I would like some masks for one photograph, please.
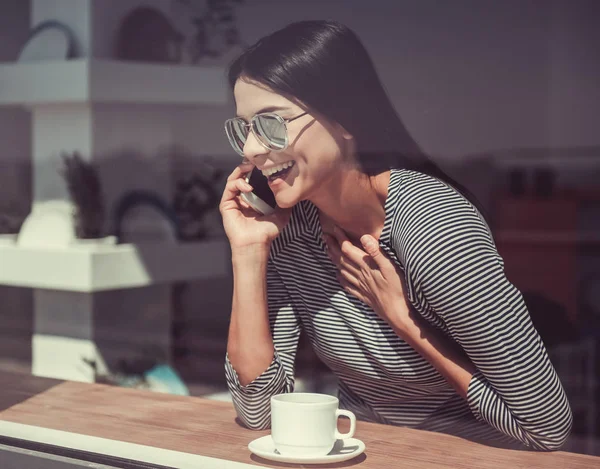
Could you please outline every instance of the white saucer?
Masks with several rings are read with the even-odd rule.
[[[342,440],[337,440],[335,445],[331,452],[324,456],[283,456],[276,451],[271,435],[266,435],[251,442],[248,446],[249,450],[256,455],[269,460],[288,463],[311,464],[325,464],[344,461],[351,459],[363,453],[365,449],[365,445],[361,440],[354,438],[350,438]]]

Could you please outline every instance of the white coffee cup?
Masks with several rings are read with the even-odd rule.
[[[356,417],[351,411],[338,409],[339,401],[337,397],[325,394],[311,393],[286,393],[273,396],[271,400],[271,434],[275,447],[280,454],[287,456],[324,456],[330,452],[338,439],[346,439],[354,436],[356,425]],[[337,428],[338,418],[343,415],[350,419],[350,431],[344,434],[340,433]]]

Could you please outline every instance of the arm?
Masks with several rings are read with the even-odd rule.
[[[401,337],[414,349],[431,363],[436,369],[449,383],[461,397],[468,399],[468,388],[476,369],[474,365],[456,343],[430,325],[413,310],[409,310],[401,314],[403,319],[394,321],[394,317],[398,316],[399,308],[387,316],[390,324],[396,333]]]
[[[505,278],[502,263],[485,224],[474,209],[462,196],[433,178],[423,176],[405,180],[401,199],[402,205],[395,216],[392,231],[392,248],[383,245],[389,256],[385,256],[373,236],[365,235],[360,238],[364,251],[353,245],[341,229],[334,227],[333,236],[325,235],[330,256],[339,269],[338,279],[345,290],[370,306],[406,341],[435,367],[468,403],[475,417],[486,422],[501,432],[533,448],[549,450],[559,448],[569,435],[572,424],[572,415],[566,397],[538,334],[533,326],[521,295]],[[401,259],[406,269],[408,283],[404,286],[396,265],[389,258]],[[411,310],[407,304],[407,295],[421,314]]]
[[[411,343],[438,369],[467,401],[476,418],[533,448],[547,450],[557,449],[564,443],[570,432],[572,424],[571,410],[561,385],[549,359],[541,339],[532,324],[521,294],[505,277],[502,263],[485,225],[467,203],[456,195],[444,207],[440,206],[430,210],[426,228],[420,237],[419,256],[415,256],[411,276],[417,290],[421,291],[426,302],[443,321],[452,337],[460,346],[467,356],[453,350],[450,342],[430,326],[415,322],[409,335]],[[451,198],[446,192],[443,197]],[[414,227],[415,232],[422,228]]]
[[[240,384],[244,386],[250,383],[267,369],[273,359],[274,347],[269,324],[266,281],[269,245],[262,245],[240,252],[232,251],[233,289],[232,307],[227,348],[227,357],[237,372]]]
[[[238,416],[246,426],[255,429],[267,429],[270,424],[270,397],[274,394],[293,391],[294,381],[294,361],[300,330],[299,322],[292,308],[287,290],[272,265],[267,264],[268,253],[262,252],[239,254],[233,253],[234,292],[226,361],[226,378]]]

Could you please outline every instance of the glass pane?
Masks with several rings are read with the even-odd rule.
[[[285,148],[287,143],[287,134],[284,121],[276,115],[264,114],[256,117],[253,122],[254,128],[258,138],[269,148],[276,150],[281,150]]]

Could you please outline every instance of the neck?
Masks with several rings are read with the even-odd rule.
[[[369,234],[379,239],[385,218],[385,204],[389,179],[389,172],[382,173],[375,176],[369,176],[355,168],[338,173],[322,185],[318,193],[308,199],[319,208],[324,232],[330,231],[331,225],[335,224],[345,232],[351,240],[358,241],[364,234]]]

